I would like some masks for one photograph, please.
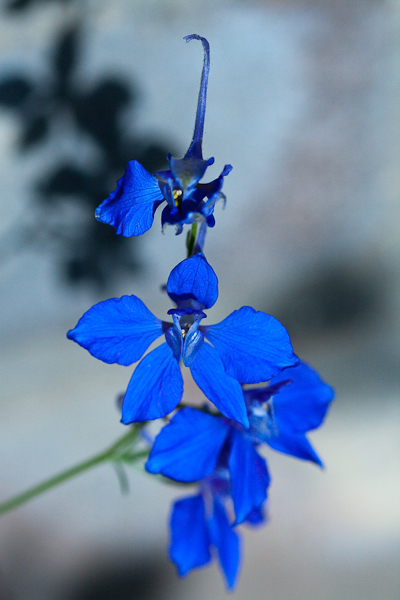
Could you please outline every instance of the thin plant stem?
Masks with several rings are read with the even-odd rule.
[[[187,258],[189,258],[193,256],[196,244],[197,226],[197,222],[195,221],[192,225],[191,229],[188,231],[186,243],[187,249]]]
[[[129,432],[123,436],[109,448],[90,458],[66,470],[19,494],[0,504],[0,516],[28,502],[38,496],[80,474],[89,470],[98,465],[108,461],[117,460],[120,454],[135,440],[144,424],[140,423],[131,428]],[[144,454],[142,450],[134,454],[129,455],[131,460],[142,458]]]

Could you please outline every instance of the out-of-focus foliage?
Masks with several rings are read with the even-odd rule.
[[[40,1],[46,5],[54,0],[8,0],[5,5],[6,11],[13,13],[23,10],[30,7],[35,4],[39,3]],[[61,3],[66,5],[71,3],[71,0],[56,0]]]
[[[86,282],[103,288],[121,271],[134,272],[138,267],[134,242],[115,235],[111,228],[94,220],[94,209],[106,198],[118,179],[123,173],[128,160],[138,159],[148,171],[153,172],[165,166],[167,151],[159,142],[126,135],[121,126],[121,111],[135,106],[138,96],[132,84],[119,76],[107,76],[97,81],[92,88],[85,90],[79,88],[74,76],[81,59],[80,45],[85,27],[77,22],[65,29],[59,34],[51,54],[49,77],[44,81],[16,72],[0,80],[0,108],[13,112],[22,124],[18,148],[21,155],[47,144],[54,133],[54,125],[62,121],[64,125],[61,131],[89,140],[99,158],[88,167],[79,160],[79,150],[75,161],[56,161],[50,171],[40,173],[33,184],[36,200],[31,207],[33,212],[33,222],[26,226],[20,223],[10,237],[12,244],[7,244],[9,255],[29,244],[56,247],[63,275],[69,283]],[[21,8],[30,2],[15,2],[7,5]]]

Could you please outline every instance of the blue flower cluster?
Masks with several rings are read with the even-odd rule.
[[[162,213],[162,224],[175,224],[179,234],[185,224],[191,224],[196,243],[188,247],[190,255],[171,271],[165,290],[175,306],[169,310],[171,321],[161,321],[134,295],[106,300],[90,308],[67,335],[101,361],[127,366],[139,361],[129,382],[122,404],[122,423],[128,424],[168,417],[169,423],[161,429],[152,446],[145,468],[150,473],[159,474],[178,482],[198,484],[198,493],[175,502],[172,512],[170,556],[181,575],[210,562],[215,549],[229,589],[235,587],[240,561],[240,542],[236,529],[242,523],[257,525],[265,521],[265,504],[270,478],[265,460],[257,451],[263,443],[276,450],[323,466],[306,436],[307,432],[321,425],[333,396],[333,391],[313,370],[296,356],[285,328],[272,316],[244,305],[215,325],[202,325],[206,310],[214,305],[218,297],[218,279],[203,253],[206,229],[215,223],[213,213],[215,202],[223,196],[221,190],[223,179],[232,168],[227,164],[218,179],[208,184],[198,183],[213,160],[203,160],[202,144],[209,63],[209,43],[198,35],[190,35],[185,40],[197,39],[202,42],[205,55],[193,139],[183,160],[169,157],[170,170],[150,176],[137,161],[131,161],[116,190],[95,211],[98,219],[115,227],[117,233],[127,236],[140,234],[151,228],[156,208],[164,201],[168,202]],[[201,409],[181,404],[184,389],[180,363],[190,369],[192,377],[208,401]],[[148,347],[162,335],[163,342],[147,354]],[[196,235],[198,221],[202,225]]]
[[[235,529],[240,524],[258,525],[265,520],[264,508],[270,478],[266,463],[257,451],[258,446],[264,443],[281,452],[322,465],[321,461],[305,435],[321,424],[333,398],[333,391],[307,364],[301,363],[272,378],[268,386],[244,390],[244,395],[250,424],[247,428],[232,420],[188,407],[176,413],[169,425],[163,428],[155,441],[146,466],[148,472],[163,475],[180,482],[199,482],[198,494],[176,502],[173,508],[171,519],[172,536],[170,554],[181,576],[190,570],[208,563],[211,559],[210,547],[215,547],[229,589],[235,585],[240,560],[239,539]],[[229,519],[228,514],[234,514],[234,519]]]

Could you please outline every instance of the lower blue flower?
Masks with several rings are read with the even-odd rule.
[[[236,516],[235,524],[243,523],[252,511],[261,507],[266,498],[270,479],[265,460],[258,454],[251,438],[244,434],[245,429],[236,428],[231,421],[213,416],[190,407],[186,407],[174,416],[170,424],[164,427],[156,439],[145,467],[148,472],[155,474],[160,473],[172,479],[187,483],[201,480],[214,475],[216,470],[224,470],[229,475],[230,491]]]
[[[270,385],[244,391],[250,425],[247,429],[236,422],[188,407],[178,412],[167,426],[163,428],[157,437],[150,453],[146,468],[151,473],[160,473],[177,481],[192,482],[200,480],[211,475],[223,460],[230,473],[237,522],[241,522],[251,511],[262,503],[262,488],[268,488],[269,479],[264,461],[255,450],[262,442],[277,450],[301,459],[308,460],[322,466],[322,462],[306,437],[306,432],[321,426],[334,395],[333,389],[323,381],[315,371],[304,362],[298,366],[289,368],[271,380]]]
[[[212,561],[211,549],[215,549],[228,588],[233,589],[237,581],[240,563],[240,539],[229,518],[226,504],[229,503],[229,482],[222,469],[202,482],[198,495],[184,498],[177,501],[173,506],[170,523],[171,535],[170,558],[176,565],[180,576],[184,576],[193,569],[204,566]]]
[[[200,481],[200,495],[178,501],[174,506],[171,522],[172,539],[170,557],[177,565],[179,573],[183,575],[192,569],[208,563],[212,559],[209,550],[211,544],[217,548],[221,565],[229,588],[234,585],[239,563],[238,540],[232,527],[244,522],[254,525],[264,522],[263,510],[270,480],[265,460],[256,451],[258,445],[264,442],[275,449],[298,458],[312,461],[321,466],[322,462],[305,436],[307,432],[321,425],[333,398],[333,389],[322,381],[316,372],[304,363],[295,367],[289,368],[271,380],[270,385],[246,390],[245,396],[250,426],[247,430],[236,422],[189,407],[177,412],[169,424],[162,429],[155,441],[145,467],[148,472],[163,475],[177,481],[186,482]],[[234,523],[230,523],[224,508],[227,500],[232,502],[235,515]],[[224,532],[224,545],[218,536],[213,538],[211,534],[212,527],[219,530]]]

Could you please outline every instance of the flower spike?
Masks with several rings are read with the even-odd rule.
[[[193,156],[202,159],[202,141],[204,129],[204,123],[206,107],[206,100],[208,80],[210,65],[210,52],[208,40],[196,34],[194,34],[183,37],[188,42],[194,39],[201,41],[204,49],[204,61],[201,79],[196,116],[193,138],[189,148],[184,158],[186,159]]]

